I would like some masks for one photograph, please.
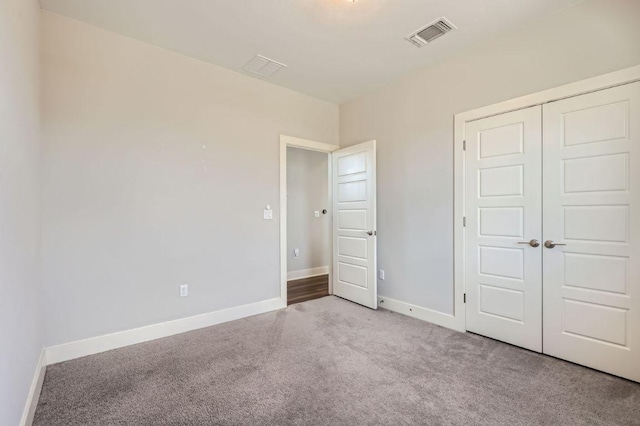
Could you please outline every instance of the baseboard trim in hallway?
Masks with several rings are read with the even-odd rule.
[[[286,307],[280,298],[263,301],[189,317],[109,334],[63,344],[46,348],[46,365],[49,365],[119,348],[199,329],[276,310]]]
[[[329,266],[322,266],[324,267],[319,267],[295,271],[291,271],[287,273],[287,280],[289,281],[318,276],[321,275],[325,275],[329,274]]]

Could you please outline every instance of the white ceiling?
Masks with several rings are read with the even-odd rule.
[[[516,28],[575,4],[582,0],[357,0],[187,0],[41,0],[42,8],[239,72],[256,53],[289,65],[269,79],[272,83],[336,103],[341,103],[392,82],[403,76],[490,37]],[[404,37],[443,15],[459,28],[420,50],[406,41]]]

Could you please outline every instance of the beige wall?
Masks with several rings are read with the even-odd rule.
[[[378,141],[378,250],[379,268],[386,271],[386,280],[378,283],[381,295],[450,314],[453,307],[453,115],[460,112],[620,69],[640,64],[640,2],[631,0],[589,0],[515,32],[482,44],[377,92],[342,105],[340,109],[340,140],[342,147],[372,139]],[[427,46],[414,54],[428,54]]]
[[[37,0],[5,0],[0,3],[0,364],[0,425],[17,425],[21,418],[42,345],[40,313],[40,277],[39,270],[40,242],[39,125],[39,62],[38,47],[39,13]]]
[[[43,264],[46,304],[46,346],[279,297],[279,134],[284,134],[336,144],[338,140],[338,107],[280,87],[46,12],[42,26],[44,175],[43,180]],[[266,203],[276,208],[273,221],[262,219]],[[189,297],[178,298],[179,284],[189,284]]]
[[[287,267],[289,272],[329,266],[331,251],[331,229],[330,214],[322,215],[322,210],[331,208],[328,204],[328,154],[309,150],[289,147],[287,152]],[[300,253],[298,259],[294,259],[294,248],[300,248]],[[314,217],[314,211],[320,211],[320,217]]]

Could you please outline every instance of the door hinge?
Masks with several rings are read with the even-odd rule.
[[[463,296],[463,303],[467,304],[466,303],[466,293],[464,293]]]
[[[466,216],[464,216],[463,219],[463,227],[466,227]]]
[[[466,151],[466,140],[463,140],[463,151]]]

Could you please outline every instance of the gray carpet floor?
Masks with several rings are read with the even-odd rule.
[[[628,381],[471,334],[459,333],[384,310],[373,311],[331,296],[291,306],[287,309],[49,366],[33,424],[40,425],[280,425],[297,424],[326,425],[422,424],[427,425],[640,425],[640,384]]]

